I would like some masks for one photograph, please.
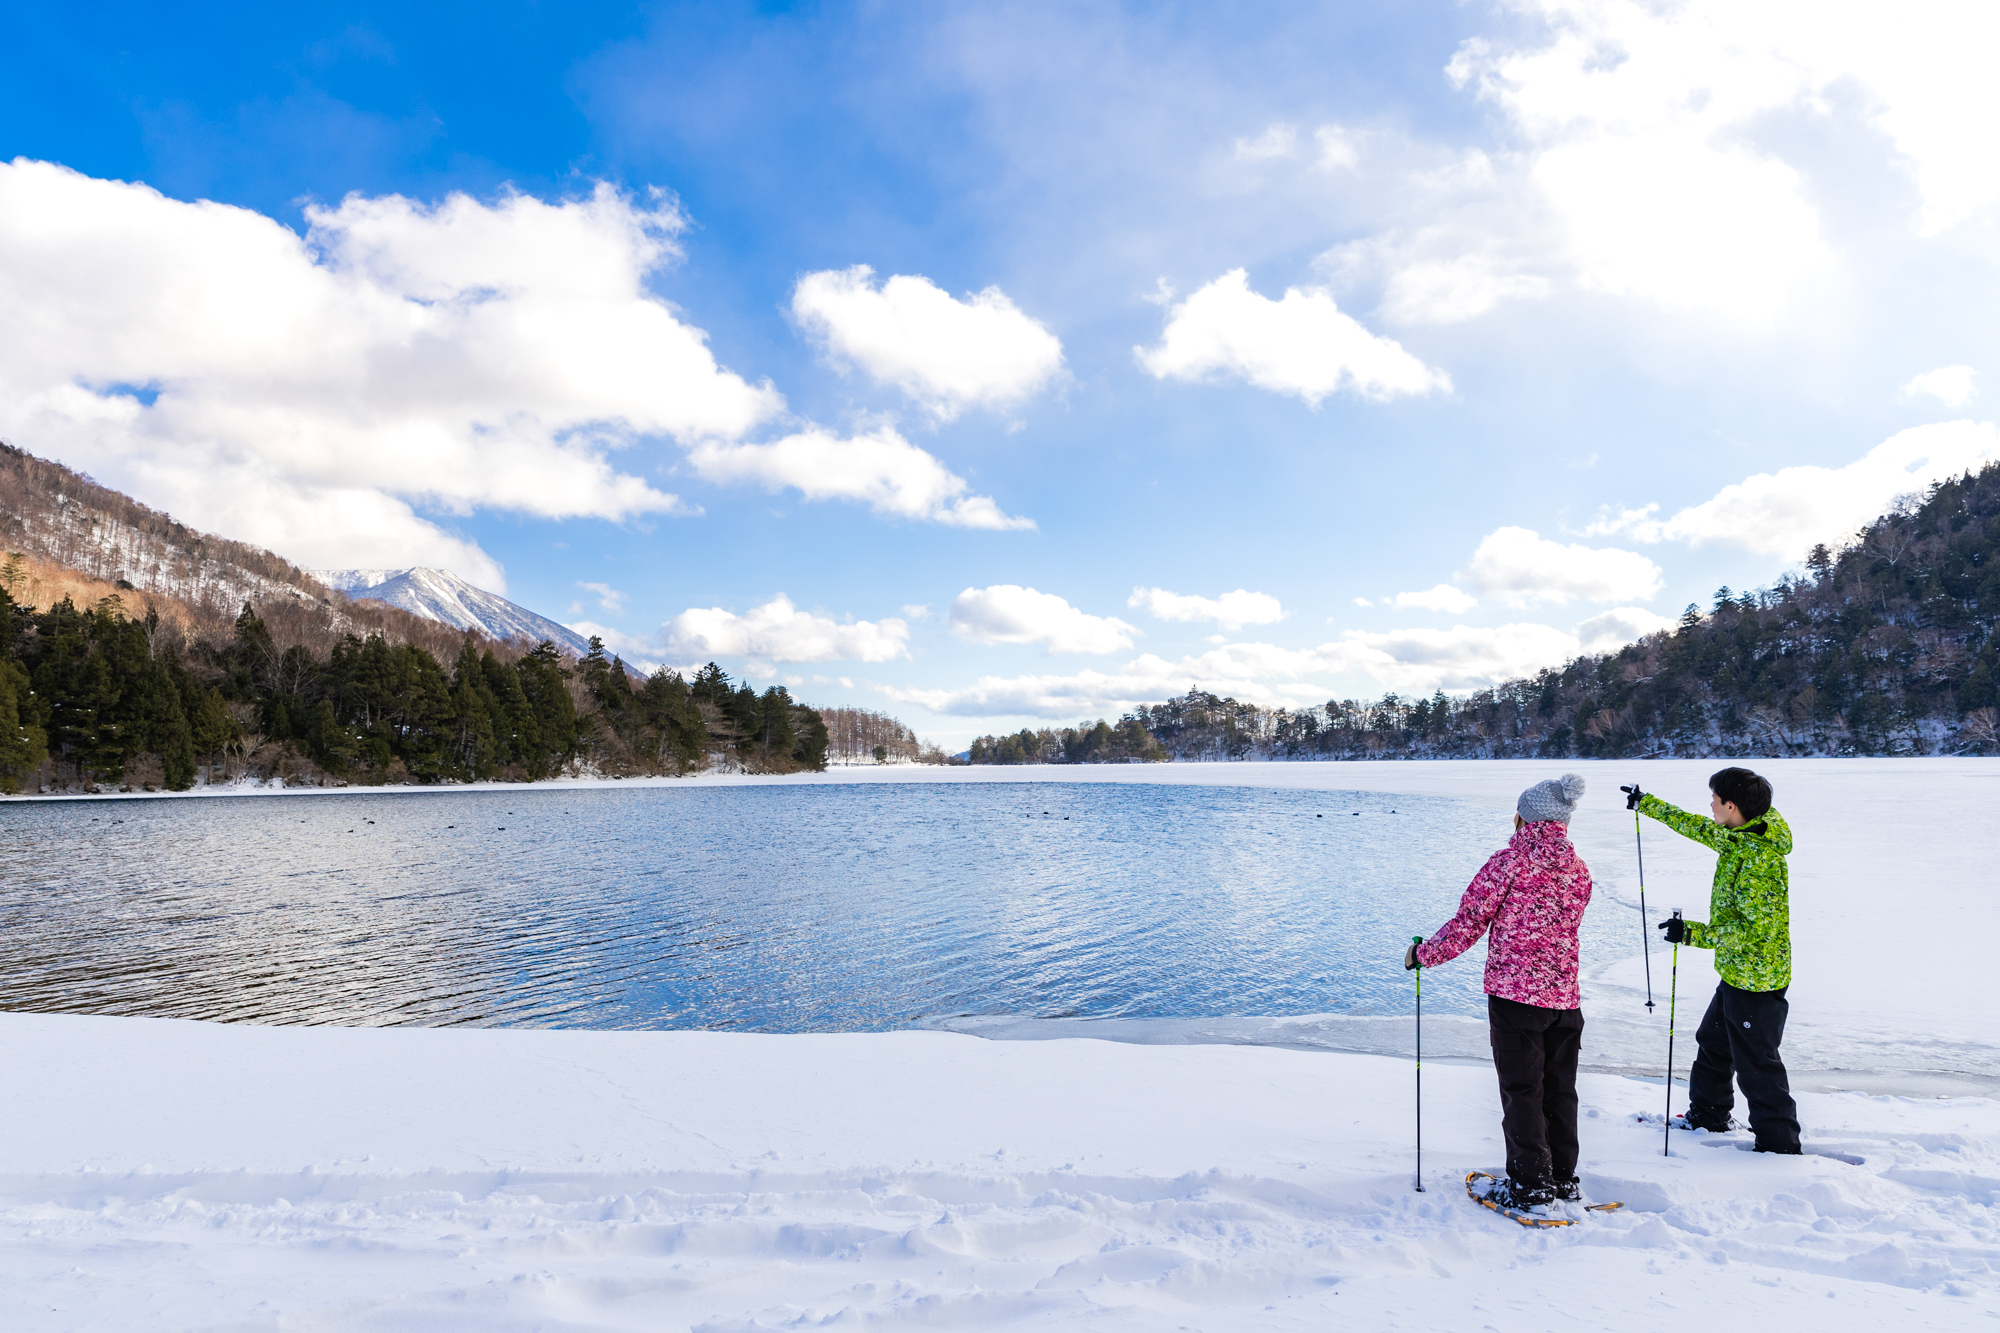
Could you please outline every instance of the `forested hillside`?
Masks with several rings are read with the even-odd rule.
[[[372,602],[351,602],[271,553],[197,532],[63,467],[0,443],[0,534],[9,545],[0,567],[0,790],[184,789],[199,781],[251,776],[297,783],[540,779],[571,771],[623,775],[680,774],[717,764],[767,773],[824,767],[828,735],[821,717],[776,686],[760,692],[710,664],[690,680],[670,671],[639,679],[595,639],[580,659],[549,643],[499,642]]]
[[[1821,544],[1808,555],[1803,572],[1751,593],[1719,588],[1708,609],[1689,605],[1677,626],[1611,654],[1582,656],[1563,666],[1460,698],[1340,700],[1301,710],[1267,709],[1195,690],[1165,703],[1137,708],[1123,720],[1174,759],[1721,756],[1989,754],[2000,750],[2000,475],[1994,464],[1897,506],[1837,550]],[[973,762],[1079,762],[1064,731],[975,741]],[[1142,757],[1132,743],[1113,760]]]
[[[689,681],[667,670],[638,681],[594,639],[584,659],[569,659],[547,641],[530,650],[463,637],[448,666],[419,644],[346,634],[322,656],[302,643],[283,648],[247,603],[224,641],[189,640],[165,627],[155,611],[134,619],[116,594],[85,610],[66,597],[42,612],[20,607],[0,589],[0,786],[9,791],[181,788],[247,774],[305,784],[332,780],[388,783],[486,779],[537,780],[576,770],[621,775],[686,773],[717,762],[756,771],[786,772],[825,766],[826,730],[816,711],[796,704],[782,687],[736,686],[712,663]]]

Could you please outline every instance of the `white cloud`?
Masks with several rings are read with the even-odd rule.
[[[1262,643],[1225,643],[1201,654],[1173,661],[1143,653],[1115,669],[983,678],[959,689],[883,688],[888,697],[950,715],[974,717],[1028,716],[1054,720],[1116,715],[1142,703],[1157,703],[1195,687],[1266,706],[1302,707],[1351,693],[1356,675],[1372,679],[1375,688],[1411,692],[1483,688],[1567,662],[1583,650],[1579,635],[1587,632],[1596,652],[1620,645],[1644,630],[1648,613],[1625,608],[1589,619],[1573,633],[1536,623],[1373,632],[1349,631],[1338,641],[1301,651]]]
[[[878,512],[951,526],[996,530],[1031,529],[1034,520],[1006,515],[990,497],[970,494],[968,482],[949,471],[937,458],[907,441],[892,426],[886,425],[845,439],[816,426],[773,442],[757,444],[702,443],[690,451],[689,460],[699,476],[722,483],[749,482],[771,489],[795,488],[809,500],[839,499],[865,503]]]
[[[1354,606],[1365,609],[1374,607],[1374,602],[1365,597],[1356,596],[1352,599]]]
[[[641,202],[603,185],[587,197],[554,204],[514,194],[486,204],[456,194],[433,208],[393,195],[309,209],[307,238],[245,208],[172,200],[143,185],[93,179],[58,166],[18,159],[0,171],[0,435],[83,468],[197,525],[268,546],[311,566],[440,564],[490,588],[503,586],[496,562],[416,509],[459,515],[490,507],[550,518],[589,516],[616,520],[683,508],[677,498],[613,467],[611,453],[644,437],[735,438],[782,409],[781,397],[718,366],[702,335],[646,290],[646,276],[676,258],[681,216],[666,202]]]
[[[1360,156],[1356,135],[1340,125],[1326,125],[1315,130],[1315,142],[1318,149],[1317,165],[1326,170],[1352,169],[1359,164]]]
[[[1469,253],[1444,258],[1414,259],[1399,266],[1390,277],[1383,301],[1383,315],[1397,323],[1457,323],[1478,317],[1508,299],[1540,299],[1548,295],[1552,286],[1546,276],[1522,270],[1489,253]]]
[[[1323,692],[1290,692],[1263,679],[1256,663],[1245,673],[1226,660],[1208,664],[1213,654],[1171,662],[1152,654],[1143,654],[1110,671],[1087,670],[1065,675],[1047,674],[982,678],[960,689],[913,689],[885,687],[883,692],[894,701],[914,703],[946,715],[974,717],[1025,716],[1072,721],[1100,716],[1113,717],[1141,703],[1156,703],[1185,692],[1192,684],[1225,695],[1270,706],[1294,706],[1326,697]]]
[[[1902,386],[1902,393],[1909,398],[1921,395],[1935,398],[1946,407],[1960,408],[1976,397],[1976,372],[1971,366],[1953,365],[1938,368],[1915,376]]]
[[[884,662],[907,656],[908,627],[902,619],[886,618],[877,622],[844,620],[798,610],[786,595],[781,594],[741,616],[720,608],[690,608],[666,623],[663,637],[670,650],[681,655],[744,657],[791,663],[849,660]]]
[[[1525,197],[1502,206],[1494,221],[1546,230],[1547,261],[1585,289],[1634,296],[1670,308],[1707,310],[1742,320],[1767,321],[1808,280],[1834,262],[1804,172],[1817,166],[1809,156],[1790,161],[1771,127],[1789,120],[1829,125],[1854,108],[1916,186],[1918,235],[1934,235],[1992,207],[2000,195],[2000,161],[1992,152],[1985,128],[2000,117],[2000,85],[1992,77],[1990,52],[2000,36],[2000,18],[1989,6],[1919,2],[1895,8],[1692,0],[1665,6],[1643,0],[1516,0],[1522,36],[1471,40],[1454,57],[1449,73],[1506,113],[1524,148],[1507,172],[1510,196],[1522,185],[1547,215],[1531,219]]]
[[[1323,290],[1290,289],[1276,302],[1249,289],[1245,269],[1236,269],[1222,275],[1171,308],[1159,346],[1133,349],[1140,365],[1155,377],[1194,381],[1218,374],[1242,379],[1262,389],[1295,395],[1316,406],[1328,395],[1344,389],[1377,401],[1450,389],[1449,377],[1411,355],[1392,339],[1375,335],[1337,308],[1332,296]]]
[[[1159,588],[1138,587],[1127,600],[1128,607],[1145,609],[1158,619],[1179,622],[1213,622],[1231,631],[1250,625],[1274,623],[1282,619],[1285,613],[1278,599],[1267,594],[1238,589],[1215,598],[1178,594]]]
[[[1562,604],[1574,599],[1593,601],[1650,600],[1665,583],[1660,568],[1642,554],[1610,548],[1591,548],[1578,544],[1566,545],[1541,538],[1531,530],[1511,526],[1499,528],[1482,540],[1458,580],[1481,594],[1494,597],[1511,606],[1523,606],[1536,599]]]
[[[1386,632],[1349,631],[1340,642],[1321,649],[1330,665],[1362,670],[1393,690],[1422,692],[1481,688],[1526,675],[1572,658],[1580,651],[1577,637],[1541,623],[1519,623],[1490,627],[1455,626],[1449,629],[1403,629]]]
[[[1131,646],[1137,629],[1121,620],[1087,614],[1060,597],[1017,585],[997,585],[986,588],[966,588],[954,601],[947,615],[953,630],[974,642],[986,644],[1043,644],[1049,653],[1106,653]]]
[[[1042,324],[1024,313],[996,286],[957,300],[922,276],[894,275],[875,288],[872,268],[861,264],[851,268],[810,273],[798,280],[791,306],[798,323],[821,342],[838,362],[855,364],[876,381],[894,385],[943,421],[971,406],[1004,407],[1018,402],[1052,383],[1062,371],[1062,342]]]
[[[1419,609],[1461,614],[1477,606],[1477,598],[1450,584],[1442,583],[1427,591],[1399,593],[1393,598],[1393,606],[1397,609]]]
[[[583,620],[567,622],[566,627],[586,638],[596,637],[614,654],[622,658],[628,665],[649,673],[661,666],[656,646],[614,628]]]
[[[1295,126],[1276,121],[1255,138],[1235,140],[1235,151],[1237,158],[1248,161],[1262,161],[1290,157],[1296,152],[1298,136]]]
[[[1675,620],[1641,608],[1621,607],[1605,611],[1578,624],[1574,629],[1583,653],[1600,654],[1614,651],[1649,634],[1675,627]]]
[[[1887,510],[1901,495],[1924,492],[1932,483],[1973,471],[2000,458],[2000,436],[1993,424],[1960,421],[1919,426],[1897,433],[1858,460],[1838,469],[1806,464],[1758,474],[1723,488],[1712,498],[1660,520],[1651,517],[1657,506],[1626,510],[1593,523],[1589,533],[1624,532],[1641,541],[1723,542],[1765,554],[1798,559],[1816,543],[1838,544]]]
[[[626,594],[603,583],[579,581],[576,585],[596,595],[601,609],[613,614],[617,614],[622,612]]]

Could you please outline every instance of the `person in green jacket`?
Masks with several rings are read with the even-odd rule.
[[[1670,942],[1715,950],[1719,986],[1695,1035],[1699,1051],[1689,1078],[1689,1104],[1683,1128],[1727,1131],[1733,1106],[1732,1073],[1742,1088],[1757,1152],[1797,1154],[1801,1151],[1797,1112],[1779,1050],[1788,1013],[1787,990],[1791,980],[1787,856],[1794,844],[1788,824],[1773,807],[1770,781],[1745,768],[1729,767],[1710,777],[1711,818],[1684,811],[1634,786],[1627,788],[1629,807],[1718,852],[1708,922],[1674,920],[1658,923]]]

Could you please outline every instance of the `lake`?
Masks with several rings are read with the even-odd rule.
[[[1441,926],[1473,872],[1509,832],[1506,815],[1456,800],[1370,793],[1114,784],[928,782],[888,785],[607,786],[5,804],[0,883],[0,1008],[250,1022],[714,1029],[777,1032],[885,1030],[950,1016],[1119,1017],[1407,1013],[1412,983],[1400,960],[1409,937]],[[1425,979],[1426,1011],[1482,1015],[1481,947]],[[1633,924],[1601,891],[1584,925],[1585,962],[1619,955]]]

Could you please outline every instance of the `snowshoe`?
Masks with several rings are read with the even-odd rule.
[[[1694,1120],[1686,1113],[1672,1115],[1670,1122],[1675,1129],[1716,1134],[1735,1132],[1745,1128],[1744,1124],[1731,1116],[1724,1116],[1723,1124],[1719,1127],[1714,1122]]]
[[[1574,1225],[1574,1219],[1552,1216],[1541,1210],[1554,1200],[1554,1191],[1531,1191],[1510,1180],[1502,1180],[1487,1173],[1472,1171],[1465,1178],[1468,1196],[1476,1202],[1524,1226],[1557,1227]]]

